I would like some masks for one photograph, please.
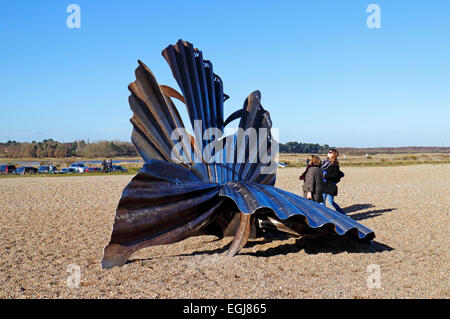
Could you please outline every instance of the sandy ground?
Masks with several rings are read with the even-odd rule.
[[[420,165],[403,167],[342,168],[346,175],[340,184],[337,201],[351,217],[375,231],[376,237],[371,245],[345,241],[327,240],[316,238],[260,238],[251,240],[240,254],[231,259],[222,257],[231,242],[232,237],[219,240],[211,236],[194,237],[172,245],[145,248],[134,254],[127,265],[103,271],[100,266],[103,249],[109,240],[117,204],[123,189],[132,175],[86,177],[0,178],[0,298],[283,298],[449,298],[449,249],[450,165]],[[296,179],[303,169],[279,169],[277,186],[295,193],[300,194],[300,182]],[[79,265],[81,280],[79,287],[70,287],[75,276],[70,265]]]

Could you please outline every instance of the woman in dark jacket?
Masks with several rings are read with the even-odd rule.
[[[323,202],[323,185],[324,187],[322,171],[320,167],[321,162],[319,157],[312,155],[311,160],[304,175],[304,182],[303,187],[304,197],[312,200],[316,202]]]
[[[328,156],[327,160],[322,163],[321,168],[323,172],[324,185],[323,202],[325,206],[328,199],[329,204],[337,211],[341,213],[346,214],[345,213],[338,204],[334,201],[334,197],[337,196],[338,192],[337,184],[344,175],[339,168],[339,163],[337,159],[338,153],[336,149],[332,149],[328,152]]]

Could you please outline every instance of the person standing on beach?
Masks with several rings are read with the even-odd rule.
[[[105,158],[102,162],[101,167],[103,171],[103,172],[107,172],[107,166]]]
[[[112,160],[111,158],[108,162],[108,172],[112,172]]]
[[[326,206],[327,201],[335,210],[343,214],[346,214],[341,207],[334,201],[334,197],[337,196],[338,192],[337,184],[344,175],[340,170],[339,163],[337,158],[339,154],[336,149],[330,149],[327,156],[327,160],[322,163],[321,168],[323,172],[324,189],[323,198],[323,202],[322,204]]]
[[[320,158],[312,154],[310,161],[304,174],[300,178],[304,177],[303,191],[304,195],[307,199],[312,200],[316,202],[323,202],[323,197],[324,183],[323,178],[322,171],[320,167],[321,163]]]

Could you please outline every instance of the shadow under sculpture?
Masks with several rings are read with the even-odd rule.
[[[222,80],[214,73],[211,62],[203,59],[202,53],[190,43],[180,40],[174,45],[169,45],[162,53],[169,65],[182,93],[170,87],[158,84],[152,72],[140,61],[135,73],[137,80],[129,85],[130,94],[129,103],[133,113],[131,120],[133,127],[131,139],[145,162],[144,166],[124,189],[117,208],[110,241],[103,251],[102,268],[110,268],[123,265],[134,252],[145,247],[173,243],[191,236],[206,235],[235,236],[226,254],[233,257],[257,231],[276,231],[298,236],[317,231],[324,231],[343,236],[348,235],[358,240],[369,241],[375,237],[374,232],[348,217],[317,203],[274,187],[276,175],[276,162],[261,160],[254,152],[255,147],[248,138],[240,136],[240,131],[221,139],[221,143],[206,143],[204,138],[209,128],[215,128],[222,132],[227,124],[239,118],[239,127],[243,132],[254,127],[259,141],[256,153],[268,154],[273,157],[273,147],[277,143],[270,133],[272,125],[269,114],[260,104],[260,91],[252,92],[245,101],[242,109],[235,112],[224,122],[223,105],[228,96],[224,94]],[[194,131],[194,136],[185,132],[184,138],[173,139],[173,133],[185,127],[172,99],[178,99],[186,105],[189,118]],[[239,161],[235,149],[244,150],[245,162]],[[189,151],[173,152],[180,146]],[[258,132],[264,127],[268,133],[264,135]],[[196,121],[201,121],[200,129],[196,128]]]

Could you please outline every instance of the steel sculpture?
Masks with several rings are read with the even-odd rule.
[[[221,132],[231,121],[239,119],[239,127],[243,132],[252,127],[258,131],[264,128],[269,132],[266,136],[257,133],[259,139],[265,140],[256,150],[271,155],[271,148],[276,142],[269,133],[272,125],[269,114],[260,104],[261,96],[259,91],[252,92],[245,101],[242,109],[235,112],[224,121],[224,102],[228,96],[224,94],[222,80],[213,71],[212,62],[203,59],[202,53],[190,43],[180,40],[174,45],[169,45],[162,53],[169,65],[182,93],[168,86],[159,85],[151,71],[140,61],[135,73],[137,80],[129,85],[130,94],[129,103],[133,113],[131,120],[133,127],[131,140],[146,163],[125,188],[118,204],[110,242],[105,248],[102,260],[102,268],[109,268],[125,264],[131,254],[144,247],[174,243],[188,237],[208,234],[220,237],[235,235],[227,254],[234,257],[256,231],[274,230],[296,236],[312,232],[322,231],[366,241],[370,241],[375,237],[374,232],[348,217],[307,199],[274,187],[276,171],[267,169],[273,167],[274,163],[260,160],[251,151],[250,141],[236,133],[221,139],[223,145],[205,142],[204,137],[208,130],[216,128]],[[184,138],[174,134],[185,127],[172,98],[185,103],[194,134],[184,132]],[[244,150],[245,162],[237,161],[236,148]],[[189,151],[173,151],[182,147]],[[200,129],[195,127],[197,123],[201,123]]]

